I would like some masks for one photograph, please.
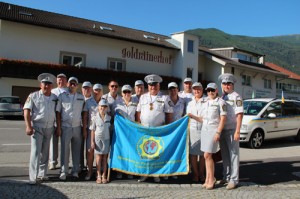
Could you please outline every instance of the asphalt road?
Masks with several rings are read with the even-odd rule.
[[[261,185],[292,184],[300,184],[300,147],[299,143],[295,143],[293,139],[289,138],[287,139],[275,140],[267,142],[261,149],[254,150],[241,146],[240,171],[240,181],[243,183],[251,183]],[[6,120],[2,118],[0,121],[0,181],[3,180],[24,181],[28,180],[28,169],[30,149],[30,137],[25,134],[25,126],[23,120],[15,120],[17,119]],[[180,176],[177,180],[172,179],[166,180],[162,180],[160,184],[191,184],[190,176]],[[122,180],[116,179],[113,171],[111,183],[122,184],[122,183],[131,184],[137,184],[137,176],[133,179],[127,179],[125,174]],[[49,172],[50,180],[54,182],[59,181],[58,178],[59,169]],[[216,163],[216,176],[219,180],[221,176],[222,167],[221,163]],[[85,172],[83,172],[80,177],[80,181],[84,181]],[[152,184],[153,182],[150,178],[146,183]]]

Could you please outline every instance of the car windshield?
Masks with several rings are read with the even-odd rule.
[[[0,103],[4,103],[15,104],[19,104],[20,102],[20,98],[10,97],[0,97]]]
[[[267,102],[261,101],[245,101],[243,102],[244,110],[244,115],[256,115],[266,106]]]

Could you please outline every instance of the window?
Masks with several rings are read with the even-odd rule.
[[[251,85],[251,76],[246,75],[242,75],[242,85],[252,86]]]
[[[276,115],[276,117],[278,117],[282,116],[282,103],[280,102],[275,102],[271,104],[270,104],[266,110],[263,114],[262,117],[264,118],[268,117],[269,114],[272,113]]]
[[[294,116],[298,114],[297,111],[297,106],[296,108],[294,102],[285,102],[283,105],[283,116]]]
[[[234,76],[235,68],[233,67],[231,67],[231,74],[233,74]]]
[[[108,69],[118,71],[125,71],[126,61],[122,59],[110,58],[108,58]]]
[[[85,63],[86,55],[77,53],[67,52],[60,52],[60,62],[61,64],[70,65],[74,66],[79,67],[85,66]]]
[[[188,40],[188,42],[187,51],[193,53],[194,51],[194,41],[192,40]]]
[[[264,88],[271,89],[271,80],[269,79],[264,79]]]
[[[276,89],[281,89],[281,85],[282,87],[281,83],[277,82],[276,83]]]
[[[244,54],[238,53],[237,54],[237,58],[241,60],[248,61],[249,61],[248,58],[248,56]]]
[[[193,69],[191,68],[187,68],[187,77],[188,77],[192,78],[193,76]]]

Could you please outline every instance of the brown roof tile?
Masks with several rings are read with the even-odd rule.
[[[144,31],[128,28],[123,27],[111,24],[94,21],[70,16],[55,13],[34,9],[11,4],[0,2],[0,19],[17,22],[40,26],[81,33],[89,34],[123,40],[163,47],[165,48],[178,49],[177,47],[170,43],[165,40],[172,39],[167,36]],[[101,30],[99,26],[111,28],[113,30]],[[152,36],[156,39],[146,38],[145,39],[144,35]]]
[[[300,80],[300,76],[297,74],[288,70],[277,65],[273,63],[267,62],[264,64],[271,68],[280,72],[289,76],[289,78],[296,79],[296,80]]]

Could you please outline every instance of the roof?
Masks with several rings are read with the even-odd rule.
[[[45,27],[50,28],[93,35],[123,40],[157,46],[166,48],[175,49],[179,48],[168,42],[171,38],[167,36],[153,33],[124,27],[106,23],[74,17],[55,13],[20,6],[6,3],[0,1],[0,19],[9,21],[22,23]]]
[[[300,75],[297,74],[288,70],[273,63],[268,62],[264,63],[269,67],[284,74],[288,75],[289,78],[293,79],[300,80]]]
[[[255,53],[257,52],[254,52],[242,49],[235,47],[225,47],[223,48],[213,48],[210,50],[214,51],[229,50],[238,51],[246,53],[252,54],[259,57],[264,56],[266,55]]]
[[[207,48],[208,47],[199,46],[199,51],[201,51],[209,55],[217,58],[225,62],[225,64],[235,65],[236,66],[244,68],[248,68],[254,70],[266,71],[270,73],[276,74],[278,76],[286,76],[286,75],[263,64],[260,64],[246,61],[238,59],[232,59]]]

